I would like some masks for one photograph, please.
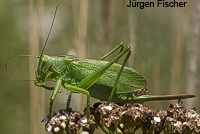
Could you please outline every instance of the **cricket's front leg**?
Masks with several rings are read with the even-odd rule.
[[[37,86],[42,87],[48,90],[54,90],[54,87],[50,87],[43,84],[36,80],[35,82],[34,80],[34,84]]]
[[[57,95],[57,93],[58,93],[61,86],[62,80],[62,76],[58,77],[57,81],[51,96],[50,98],[50,102],[49,106],[50,104],[49,111],[49,118],[47,122],[48,124],[49,122],[50,121],[52,117],[52,113],[53,103]]]
[[[54,78],[55,78],[54,74],[49,74],[44,78],[45,79],[41,82],[37,80],[34,81],[34,84],[37,86],[42,87],[48,90],[54,90],[54,87],[50,87],[43,84],[41,83],[52,80]],[[36,77],[37,79],[37,76]]]

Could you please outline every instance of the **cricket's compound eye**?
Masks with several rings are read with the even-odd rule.
[[[43,63],[47,63],[48,61],[47,57],[46,59],[45,57],[43,60]]]

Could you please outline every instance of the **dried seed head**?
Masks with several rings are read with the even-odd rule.
[[[159,117],[154,117],[154,121],[159,122],[161,122],[161,118]]]
[[[66,116],[62,115],[58,118],[60,118],[60,120],[66,120],[68,118]]]
[[[177,104],[171,104],[167,110],[163,110],[159,108],[157,109],[150,109],[141,104],[135,103],[133,104],[129,103],[123,104],[125,105],[120,104],[120,105],[116,104],[107,106],[105,101],[94,105],[94,107],[90,109],[91,111],[90,119],[93,123],[89,124],[85,116],[86,112],[82,116],[79,112],[75,112],[71,110],[68,111],[64,109],[57,112],[59,113],[54,113],[52,118],[48,124],[46,125],[46,129],[49,133],[51,131],[54,133],[79,133],[80,128],[82,127],[83,133],[88,133],[93,134],[98,125],[101,128],[105,131],[110,131],[110,133],[115,133],[116,131],[120,133],[124,133],[124,129],[128,133],[132,133],[136,131],[139,127],[144,133],[160,133],[163,131],[166,133],[200,133],[200,116],[196,112],[196,108],[188,110],[184,107],[183,108],[183,104],[180,100]]]
[[[81,122],[83,124],[87,124],[87,119],[85,118],[86,119],[82,119]]]
[[[66,124],[67,123],[63,122],[59,125],[63,128],[66,128]]]
[[[111,111],[113,108],[110,106],[105,106],[104,109]]]
[[[59,127],[55,127],[54,130],[54,132],[57,132],[61,129]]]
[[[136,95],[140,96],[143,95],[147,95],[148,93],[148,89],[144,88],[145,89],[139,89],[136,91]]]
[[[81,134],[88,134],[90,133],[86,131],[82,131],[84,132],[81,132]]]
[[[50,125],[49,124],[46,128],[46,131],[49,132],[52,130],[52,126]]]
[[[176,132],[180,133],[182,130],[182,122],[178,121],[177,122],[173,124],[174,128],[174,132]]]

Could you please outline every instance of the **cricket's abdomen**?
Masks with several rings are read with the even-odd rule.
[[[133,98],[136,93],[137,90],[143,89],[146,87],[147,81],[145,77],[141,74],[131,68],[125,67],[123,71],[117,84],[116,91],[113,97],[112,101],[116,102],[120,102],[124,100],[129,100]],[[93,97],[102,100],[107,101],[109,97],[117,76],[122,65],[118,64],[113,64],[88,90],[92,98]],[[70,75],[74,78],[77,83],[79,82],[86,77],[90,75],[96,71],[100,69],[108,63],[107,61],[102,61],[86,59],[76,59],[69,65],[68,70]]]

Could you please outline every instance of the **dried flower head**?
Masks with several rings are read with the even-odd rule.
[[[85,118],[86,112],[86,108],[83,115],[79,112],[71,110],[67,110],[63,109],[58,111],[59,112],[54,112],[52,118],[48,124],[46,124],[46,129],[49,133],[50,131],[54,134],[62,134],[66,133],[73,134],[80,134],[81,127],[83,131],[81,134],[90,133],[88,134],[93,134],[97,126],[102,129],[103,132],[108,133],[133,133],[140,129],[145,133],[154,133],[158,134],[162,132],[166,133],[189,134],[187,133],[194,134],[200,133],[200,116],[196,112],[196,107],[188,110],[184,107],[182,102],[179,99],[178,103],[170,104],[166,111],[160,108],[156,109],[151,109],[141,104],[136,103],[132,104],[133,103],[106,105],[106,102],[99,102],[94,104],[92,109],[90,108],[91,115],[90,116],[90,120],[94,123],[88,123],[86,116]],[[48,121],[48,116],[43,119],[42,123]]]

